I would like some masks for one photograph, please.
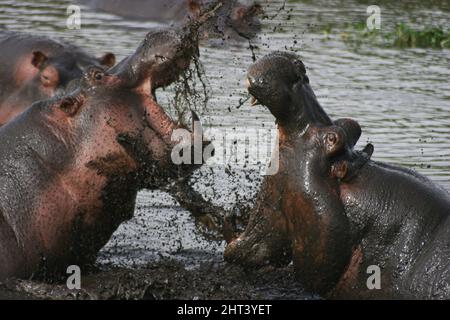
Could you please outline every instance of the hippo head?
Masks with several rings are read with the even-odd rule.
[[[304,64],[296,54],[276,51],[265,56],[250,67],[247,75],[248,89],[251,96],[251,105],[261,104],[267,107],[276,119],[282,140],[287,137],[292,144],[295,140],[302,145],[305,141],[301,137],[311,126],[324,127],[333,126],[332,130],[336,136],[341,136],[341,152],[351,152],[361,135],[361,129],[358,123],[351,119],[345,118],[332,121],[320,105],[310,85]]]
[[[138,187],[154,188],[159,187],[170,179],[189,173],[197,166],[188,164],[176,165],[172,160],[171,151],[180,141],[172,141],[172,135],[175,129],[185,130],[189,134],[188,130],[171,119],[157,102],[155,91],[159,88],[169,85],[178,78],[180,74],[188,68],[192,57],[198,53],[197,43],[189,29],[150,32],[134,53],[107,71],[97,67],[91,67],[83,76],[73,91],[57,102],[57,109],[63,112],[61,116],[70,127],[73,137],[84,150],[79,152],[87,154],[86,166],[97,171],[99,175],[110,176],[132,175],[138,183]],[[205,142],[202,146],[210,146],[210,142]],[[197,120],[196,114],[192,117]]]
[[[328,138],[336,142],[334,148],[322,150],[335,161],[337,154],[351,160],[360,155],[352,151],[361,135],[361,127],[354,119],[344,118],[332,121],[320,105],[309,83],[309,79],[304,65],[298,56],[292,53],[284,52],[274,52],[265,56],[250,67],[248,73],[248,90],[252,97],[252,105],[262,104],[267,107],[276,119],[281,136],[288,139],[290,143],[298,143],[299,150],[306,147],[308,136],[303,137],[310,127],[329,128]],[[320,130],[315,130],[318,136]]]
[[[64,90],[73,79],[79,79],[88,66],[96,66],[105,69],[112,67],[115,63],[115,55],[112,53],[105,53],[101,58],[94,58],[88,55],[76,47],[68,45],[63,45],[55,44],[54,52],[46,53],[42,51],[33,51],[30,63],[32,67],[36,69],[35,78],[30,82],[37,88],[35,100],[51,97]]]
[[[319,123],[326,125],[331,124],[331,120],[319,104],[315,95],[310,86],[306,70],[304,65],[298,56],[292,53],[276,51],[267,55],[255,63],[249,68],[247,76],[248,84],[248,90],[252,97],[252,105],[262,104],[268,108],[275,117],[279,126],[281,126],[291,131],[304,131],[310,124]]]
[[[350,119],[339,119],[333,123],[320,105],[310,85],[304,65],[296,54],[284,52],[274,52],[265,56],[250,67],[247,74],[248,90],[252,97],[251,101],[252,105],[261,104],[268,108],[278,123],[279,145],[279,172],[274,176],[267,176],[259,199],[264,199],[252,213],[245,231],[228,245],[225,251],[225,259],[252,267],[267,264],[282,264],[290,261],[292,249],[293,226],[298,217],[292,215],[301,214],[302,210],[290,209],[292,205],[287,191],[279,191],[285,189],[291,175],[295,185],[302,185],[303,178],[312,176],[328,179],[335,189],[339,179],[348,178],[357,168],[365,163],[373,150],[368,149],[363,152],[354,152],[353,148],[361,133],[360,124]],[[306,189],[311,184],[305,183]]]
[[[258,17],[264,12],[262,7],[260,4],[246,1],[247,3],[242,2],[237,4],[233,9],[230,16],[230,24],[232,28],[236,32],[241,36],[245,38],[253,38],[261,29],[261,22]]]
[[[188,15],[190,19],[197,19],[206,8],[216,5],[219,1],[221,5],[216,14],[216,19],[212,19],[201,28],[207,38],[211,34],[217,33],[223,38],[229,38],[236,35],[248,39],[253,38],[261,29],[261,24],[259,17],[263,12],[262,6],[254,1],[252,0],[230,0],[224,1],[202,0],[188,0]]]
[[[284,52],[273,52],[260,59],[249,68],[247,76],[248,90],[251,96],[251,105],[261,104],[268,108],[275,117],[278,124],[280,139],[280,157],[286,156],[283,152],[283,145],[301,136],[311,125],[320,123],[331,124],[331,120],[321,108],[309,84],[304,64],[295,54]],[[289,223],[278,207],[274,204],[274,209],[261,206],[251,215],[245,231],[238,237],[229,243],[225,251],[225,259],[249,267],[254,267],[267,264],[282,265],[290,261],[291,242],[288,233],[288,227]],[[266,196],[274,194],[274,190],[282,189],[276,177],[269,176],[264,187],[269,190],[261,190]],[[286,170],[284,163],[280,158],[280,173]]]

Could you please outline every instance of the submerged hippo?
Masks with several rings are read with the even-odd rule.
[[[196,166],[187,164],[175,165],[171,158],[171,149],[178,142],[171,140],[172,132],[181,126],[172,121],[156,101],[154,90],[172,83],[189,66],[191,58],[198,50],[194,29],[190,27],[177,30],[150,32],[134,53],[107,71],[93,66],[83,76],[74,90],[60,98],[37,102],[14,120],[0,129],[0,279],[8,277],[28,277],[37,272],[59,273],[72,264],[83,265],[94,261],[97,253],[108,240],[120,223],[133,216],[137,191],[142,188],[158,188],[172,178],[177,178],[191,172]]]
[[[187,19],[196,19],[201,13],[217,3],[222,3],[216,17],[202,27],[202,34],[207,37],[210,36],[216,36],[228,38],[231,37],[239,39],[239,37],[248,38],[254,37],[261,29],[261,24],[258,17],[263,11],[261,5],[252,0],[224,0],[220,1],[216,0],[82,0],[81,3],[85,3],[95,9],[132,19],[136,19],[164,23],[178,23]]]
[[[0,126],[19,114],[34,102],[40,100],[50,98],[65,88],[71,80],[79,79],[88,66],[92,65],[107,68],[113,66],[115,62],[115,55],[111,53],[105,53],[101,58],[96,58],[88,54],[78,47],[42,36],[9,32],[0,32],[0,46],[2,50],[0,61]]]
[[[251,214],[250,221],[244,233],[228,245],[225,254],[226,260],[249,266],[256,266],[268,263],[288,263],[292,257],[296,274],[305,288],[331,298],[407,298],[450,299],[450,195],[423,176],[409,169],[372,161],[373,146],[369,144],[361,151],[354,151],[353,147],[361,134],[360,126],[353,120],[331,121],[319,104],[309,84],[304,65],[295,54],[276,52],[266,56],[250,67],[248,74],[249,90],[255,101],[268,107],[278,123],[279,145],[279,172],[265,180],[259,196],[258,205]],[[372,287],[376,280],[368,278],[380,267],[380,287]]]

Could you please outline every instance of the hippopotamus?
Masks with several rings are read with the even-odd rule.
[[[35,101],[52,97],[65,89],[72,80],[79,79],[88,66],[96,66],[106,68],[113,66],[115,62],[115,54],[107,52],[99,58],[93,57],[77,46],[55,40],[42,36],[5,31],[0,33],[0,46],[2,50],[2,55],[0,59],[0,126],[4,124],[19,114]]]
[[[276,119],[279,138],[279,172],[266,178],[258,197],[257,205],[250,214],[250,220],[244,232],[229,243],[225,251],[225,260],[249,267],[293,263],[296,276],[306,289],[328,298],[389,298],[450,299],[450,196],[446,191],[422,175],[410,169],[370,160],[375,148],[370,143],[360,151],[353,149],[361,134],[361,128],[356,121],[349,119],[331,120],[322,108],[312,90],[303,63],[295,53],[275,52],[264,57],[251,66],[248,72],[248,91],[253,96],[252,103],[265,105]]]
[[[176,24],[191,19],[196,19],[201,13],[210,8],[216,3],[221,3],[221,8],[218,10],[216,18],[211,20],[202,27],[201,32],[202,37],[215,37],[239,39],[246,38],[253,38],[261,29],[261,23],[257,17],[263,13],[262,5],[253,1],[233,0],[212,1],[214,0],[84,0],[80,2],[86,4],[94,9],[114,14],[132,19],[151,21],[162,23]]]
[[[8,124],[0,128],[0,278],[40,276],[45,278],[60,274],[70,265],[85,266],[95,261],[96,255],[119,225],[133,215],[138,190],[145,188],[158,188],[191,172],[202,164],[174,164],[172,150],[179,144],[179,140],[172,141],[172,135],[177,129],[186,132],[190,138],[196,135],[168,116],[156,101],[155,90],[168,85],[177,79],[188,67],[192,57],[198,54],[196,35],[197,29],[191,25],[178,29],[161,30],[148,33],[135,52],[108,70],[94,66],[89,68],[70,92],[66,92],[63,96],[37,102]],[[180,153],[192,151],[191,147],[187,145]],[[200,148],[212,146],[206,140]]]

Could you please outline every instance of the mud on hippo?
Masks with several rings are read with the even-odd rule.
[[[251,66],[248,73],[249,91],[254,98],[252,104],[261,103],[276,117],[279,139],[279,173],[266,177],[259,195],[257,205],[251,213],[249,224],[244,232],[226,247],[225,259],[249,267],[254,267],[266,264],[288,264],[292,259],[297,277],[305,288],[329,298],[405,298],[450,299],[450,195],[425,177],[412,170],[370,160],[374,148],[370,143],[361,152],[353,149],[362,132],[358,123],[349,119],[342,119],[332,122],[318,102],[309,84],[304,65],[297,56],[291,53],[276,52],[266,56]],[[374,265],[381,269],[381,288],[369,290],[367,268]]]
[[[0,33],[0,46],[2,50],[2,55],[0,59],[0,126],[11,120],[36,101],[49,98],[64,90],[70,81],[80,78],[89,65],[108,68],[114,65],[116,56],[112,53],[106,53],[99,58],[95,58],[76,46],[41,36],[5,31]]]
[[[190,173],[199,165],[175,165],[171,159],[171,149],[178,142],[171,140],[172,131],[183,127],[171,119],[156,101],[155,90],[171,83],[189,66],[192,57],[198,53],[196,34],[198,29],[192,25],[178,30],[150,32],[134,53],[109,70],[92,66],[83,76],[74,90],[61,97],[35,103],[12,122],[0,128],[0,279],[8,277],[29,277],[34,274],[49,275],[63,271],[71,264],[82,265],[92,263],[97,253],[108,240],[120,223],[133,216],[137,191],[142,188],[158,188],[170,181]]]

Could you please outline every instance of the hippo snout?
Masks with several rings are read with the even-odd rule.
[[[246,267],[258,267],[266,265],[270,263],[269,256],[269,251],[268,246],[264,243],[251,243],[253,244],[246,243],[246,241],[239,237],[227,246],[225,250],[224,255],[226,261],[239,264]]]
[[[268,239],[260,239],[248,238],[244,236],[240,236],[228,244],[224,253],[224,257],[227,262],[235,263],[247,268],[255,268],[268,265],[279,266],[287,265],[291,260],[291,250],[287,249],[290,247],[288,243],[279,239],[275,240],[269,236]]]

